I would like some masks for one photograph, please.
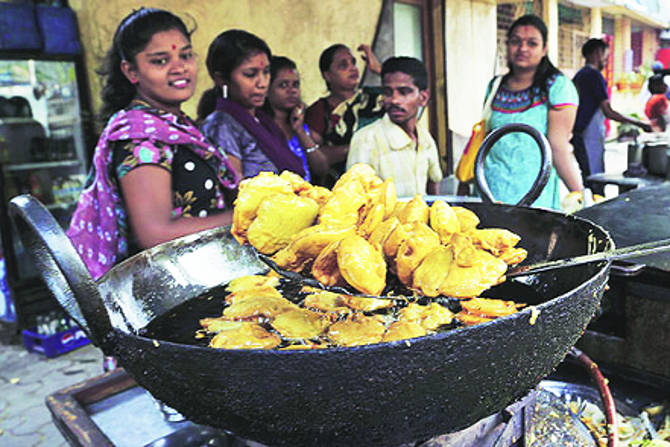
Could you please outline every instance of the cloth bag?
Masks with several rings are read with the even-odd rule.
[[[493,83],[492,87],[486,100],[482,115],[482,119],[473,126],[472,132],[457,166],[455,174],[458,180],[463,183],[471,181],[474,177],[474,165],[478,151],[487,134],[488,130],[487,122],[491,114],[491,105],[502,80],[502,76],[496,76]]]

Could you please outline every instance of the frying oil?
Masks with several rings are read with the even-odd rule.
[[[199,333],[203,333],[200,320],[209,317],[217,318],[222,316],[223,311],[226,306],[225,297],[230,293],[226,290],[227,284],[210,290],[206,293],[180,304],[167,313],[156,318],[140,331],[140,335],[158,340],[172,342],[186,345],[207,347],[213,335],[195,337]],[[540,294],[529,285],[516,281],[507,281],[488,290],[483,296],[525,303],[531,305],[540,304],[543,300]],[[307,293],[299,292],[302,286],[294,281],[282,280],[278,289],[283,296],[300,305]],[[421,304],[427,304],[432,300],[444,306],[454,313],[460,312],[461,308],[458,299],[447,297],[427,298],[423,297],[417,300]],[[395,315],[405,304],[401,302],[390,309],[383,310],[381,314]],[[455,322],[438,330],[451,330],[460,325]],[[285,340],[280,347],[290,344]],[[265,327],[270,328],[269,324],[260,323]]]

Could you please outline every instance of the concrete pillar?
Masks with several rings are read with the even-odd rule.
[[[649,66],[655,59],[655,55],[658,49],[658,39],[657,34],[655,29],[650,27],[645,26],[643,29],[643,38],[642,61],[643,65]]]
[[[558,64],[558,42],[559,28],[558,5],[558,0],[546,0],[542,2],[542,18],[547,26],[548,30],[548,40],[547,38],[548,51],[547,55],[554,64]]]
[[[591,8],[590,25],[590,37],[598,38],[602,38],[602,12],[601,8]]]
[[[624,72],[625,53],[631,48],[631,22],[629,18],[621,16],[617,16],[615,19],[613,67],[614,79],[616,79],[618,74],[620,74]]]

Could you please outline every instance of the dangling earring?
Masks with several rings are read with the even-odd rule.
[[[228,88],[226,84],[223,84],[222,87],[222,97],[225,99],[227,99],[228,93]]]

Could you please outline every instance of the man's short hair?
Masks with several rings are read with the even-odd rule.
[[[664,81],[663,75],[655,74],[649,78],[648,85],[648,89],[650,93],[655,94],[661,94],[665,93],[666,89],[666,85]]]
[[[594,38],[590,38],[592,39],[587,40],[582,47],[582,55],[587,58],[596,51],[600,49],[604,50],[609,48],[609,45],[602,39]]]
[[[400,72],[408,75],[412,78],[415,85],[421,90],[426,90],[428,87],[428,75],[424,64],[419,60],[412,57],[400,56],[398,57],[392,57],[388,59],[383,63],[381,73],[382,81],[386,74],[391,73]]]

